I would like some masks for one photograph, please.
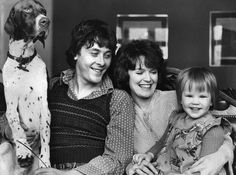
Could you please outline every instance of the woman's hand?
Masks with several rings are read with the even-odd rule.
[[[218,174],[226,162],[225,161],[222,157],[221,153],[217,152],[210,154],[205,156],[201,158],[196,162],[192,165],[192,167],[185,173],[188,174],[192,174],[198,172],[200,172],[201,175],[213,175]],[[229,166],[230,175],[234,175],[233,174],[232,166]]]
[[[196,162],[195,162],[187,173],[193,173],[198,172],[202,175],[211,175],[218,174],[225,164],[228,163],[228,170],[230,175],[233,175],[233,171],[232,166],[234,158],[234,145],[231,138],[227,133],[224,137],[224,142],[216,152],[209,154],[201,158]]]
[[[145,160],[144,160],[140,163],[142,164],[137,164],[137,163],[135,164],[131,163],[127,166],[126,170],[126,174],[129,175],[136,175],[134,174],[143,175],[153,175],[158,174],[158,172],[152,163],[149,162]]]
[[[151,162],[151,161],[154,157],[153,153],[149,152],[147,153],[139,154],[135,154],[133,157],[133,161],[132,159],[133,162],[138,164],[139,166],[143,160],[146,160],[147,162]]]
[[[83,175],[83,174],[75,170],[73,170],[63,171],[52,168],[40,168],[36,170],[33,172],[33,175]]]

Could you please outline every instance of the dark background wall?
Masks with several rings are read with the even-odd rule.
[[[102,19],[110,24],[115,28],[116,24],[116,14],[168,14],[169,26],[169,54],[168,65],[181,68],[192,66],[209,66],[209,11],[236,11],[236,0],[68,0],[55,0],[54,3],[53,34],[53,74],[56,74],[68,67],[65,56],[65,51],[68,46],[70,38],[70,32],[74,25],[85,19],[96,18]],[[220,88],[225,88],[229,87],[236,88],[236,67],[230,66],[226,67],[209,67],[216,75]]]

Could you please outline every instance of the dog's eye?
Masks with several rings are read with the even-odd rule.
[[[23,10],[25,11],[23,12],[28,13],[32,13],[32,9],[31,8],[27,8]]]

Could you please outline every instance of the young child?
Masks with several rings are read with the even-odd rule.
[[[216,118],[208,111],[214,107],[217,91],[217,84],[215,76],[210,71],[205,68],[193,67],[181,71],[177,78],[176,87],[177,98],[179,106],[179,110],[172,113],[170,117],[169,126],[164,139],[165,146],[159,151],[160,145],[163,143],[158,142],[145,154],[137,154],[133,156],[133,162],[140,164],[144,159],[148,161],[155,160],[154,164],[160,174],[168,174],[172,173],[177,174],[181,174],[187,171],[199,158],[217,151],[224,141],[225,130],[221,126],[221,118]]]

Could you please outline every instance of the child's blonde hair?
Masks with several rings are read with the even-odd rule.
[[[213,107],[213,109],[215,105],[218,92],[216,77],[214,75],[211,71],[203,67],[191,67],[181,71],[178,75],[178,76],[176,80],[176,90],[178,103],[179,109],[181,112],[183,109],[181,104],[182,98],[182,92],[183,92],[186,85],[188,85],[189,90],[191,90],[193,86],[200,92],[205,91],[205,90],[210,93]]]

